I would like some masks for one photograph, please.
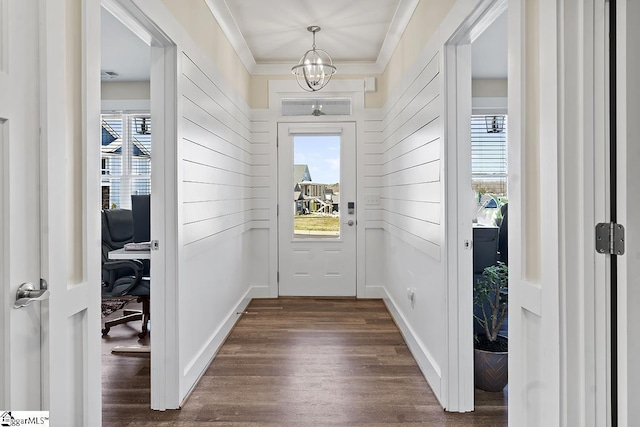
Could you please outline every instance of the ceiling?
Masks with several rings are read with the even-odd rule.
[[[508,55],[507,50],[507,12],[505,11],[472,43],[472,72],[473,78],[480,79],[507,79],[507,62]]]
[[[107,81],[149,81],[150,71],[150,46],[148,45],[132,32],[109,12],[102,8],[101,11],[101,70],[117,72],[118,76]]]
[[[325,50],[331,55],[341,74],[374,74],[383,72],[419,0],[326,0],[319,2],[312,0],[280,0],[276,2],[263,0],[205,0],[247,69],[253,74],[288,74],[306,50],[311,48],[312,36],[305,27],[317,24],[323,28],[316,36],[317,48]],[[106,10],[102,9],[102,37],[101,54],[103,71],[115,71],[119,75],[110,81],[148,81],[150,70],[150,47]],[[507,78],[507,37],[506,12],[500,18],[475,40],[472,46],[472,68],[474,78]]]
[[[205,0],[223,30],[251,74],[289,73],[291,68],[312,45],[312,34],[305,29],[313,24],[323,28],[316,36],[317,48],[328,52],[339,67],[339,72],[356,73],[382,73],[417,5],[419,0],[280,0],[276,1],[254,0]]]

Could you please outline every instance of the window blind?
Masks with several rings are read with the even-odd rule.
[[[472,168],[472,188],[481,193],[489,193],[506,196],[507,192],[507,116],[498,116],[496,117],[504,117],[504,129],[500,132],[495,132],[496,129],[490,127],[486,123],[496,122],[491,119],[496,116],[474,115],[471,119],[471,146]],[[489,116],[489,120],[485,119]]]

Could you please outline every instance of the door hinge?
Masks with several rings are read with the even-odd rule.
[[[277,216],[279,216],[279,204],[277,204]]]
[[[280,273],[278,270],[277,275],[277,283],[279,283],[280,279]]]
[[[615,223],[600,223],[596,225],[596,251],[602,254],[623,255],[625,251],[625,231],[623,225]]]

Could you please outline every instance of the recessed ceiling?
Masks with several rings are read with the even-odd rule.
[[[381,73],[386,66],[417,5],[418,0],[306,0],[205,0],[248,70],[253,74],[276,73],[289,73],[291,68],[312,45],[312,34],[305,29],[313,24],[323,28],[316,36],[316,45],[330,54],[338,69],[338,73]]]
[[[472,74],[473,78],[482,79],[506,79],[508,74],[508,42],[507,13],[503,12],[472,44]]]
[[[125,26],[109,12],[102,8],[101,11],[101,70],[117,72],[118,76],[107,81],[150,81],[150,47]]]

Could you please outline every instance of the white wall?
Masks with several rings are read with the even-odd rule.
[[[182,211],[180,227],[181,232],[182,259],[180,263],[179,309],[180,317],[180,358],[185,377],[181,392],[186,393],[206,367],[227,333],[226,325],[235,322],[237,307],[248,295],[251,271],[247,266],[247,249],[251,248],[250,232],[253,215],[253,189],[250,121],[248,107],[228,96],[223,82],[214,83],[207,64],[191,57],[184,51],[180,58],[179,96],[180,116],[179,161],[182,172],[179,198]]]
[[[204,372],[228,333],[252,297],[268,296],[268,289],[259,287],[266,282],[261,273],[269,266],[261,259],[254,243],[264,231],[259,228],[261,200],[265,192],[257,189],[255,176],[260,176],[263,159],[253,155],[251,114],[244,95],[235,82],[230,82],[220,68],[224,58],[216,57],[217,51],[201,41],[192,39],[199,33],[185,30],[189,16],[177,16],[160,0],[134,0],[136,4],[177,46],[177,133],[175,141],[176,193],[173,198],[177,200],[176,212],[177,224],[166,224],[167,233],[175,234],[177,241],[177,280],[167,280],[166,287],[176,289],[165,298],[168,304],[177,301],[177,314],[172,324],[177,328],[178,341],[173,343],[178,355],[166,354],[169,361],[177,357],[179,401],[184,399]]]
[[[441,137],[442,131],[441,118],[443,107],[440,95],[441,89],[439,58],[436,50],[421,58],[408,74],[405,84],[401,84],[386,104],[379,122],[367,121],[370,133],[379,128],[380,148],[380,178],[367,177],[367,185],[373,188],[378,185],[381,197],[381,211],[380,222],[382,229],[380,259],[385,260],[383,278],[385,300],[401,329],[409,346],[436,395],[440,398],[442,390],[442,370],[446,357],[446,286],[443,275],[442,258],[442,224],[443,201],[441,174]],[[416,291],[413,303],[408,297],[407,288]]]

